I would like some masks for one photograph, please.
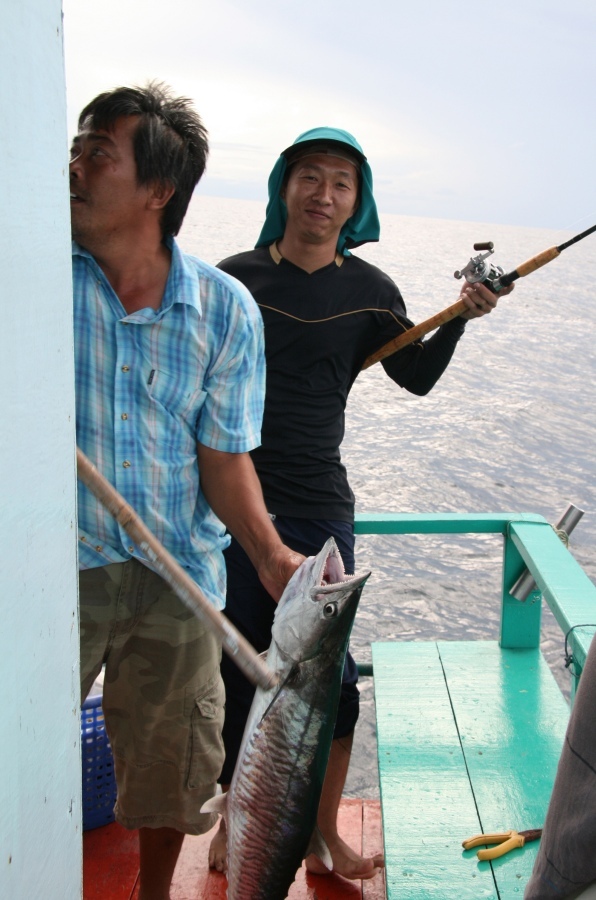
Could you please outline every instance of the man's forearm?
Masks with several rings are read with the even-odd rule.
[[[235,454],[218,452],[199,443],[198,457],[202,491],[209,505],[246,552],[264,584],[277,600],[285,585],[303,558],[284,545],[271,521],[266,509],[259,480],[250,457],[247,453]]]

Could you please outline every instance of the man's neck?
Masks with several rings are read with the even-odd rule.
[[[129,246],[108,247],[86,248],[92,255],[104,273],[114,291],[128,314],[147,308],[158,309],[161,304],[170,268],[171,252],[159,239],[148,242],[139,242]]]
[[[302,269],[309,274],[330,264],[337,259],[336,240],[322,244],[312,243],[300,239],[293,238],[287,231],[277,243],[277,250],[283,258]]]

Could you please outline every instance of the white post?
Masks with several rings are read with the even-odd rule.
[[[0,16],[0,410],[0,691],[2,696],[0,735],[0,896],[17,900],[44,896],[44,900],[70,900],[81,896],[81,787],[76,552],[76,500],[71,276],[69,222],[66,111],[61,0],[4,0]]]

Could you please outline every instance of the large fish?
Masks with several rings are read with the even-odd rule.
[[[306,559],[289,581],[276,610],[266,663],[280,678],[277,686],[268,690],[258,688],[249,715],[235,772],[228,793],[211,799],[202,811],[216,811],[225,816],[228,844],[228,900],[284,900],[306,853],[314,852],[331,868],[331,857],[315,824],[337,711],[346,650],[363,585],[370,573],[347,577],[335,542],[331,537],[317,556]]]

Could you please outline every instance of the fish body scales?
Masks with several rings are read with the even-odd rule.
[[[248,741],[235,784],[230,788],[234,798],[230,808],[228,887],[228,900],[284,900],[305,854],[316,821],[318,800],[323,781],[326,758],[321,757],[321,733],[328,724],[329,712],[319,708],[311,695],[305,703],[299,692],[286,689],[281,692]],[[325,693],[320,682],[316,692],[323,701]],[[314,798],[309,808],[305,808],[305,797]],[[284,854],[275,853],[278,846],[284,846]],[[314,679],[308,678],[305,683],[312,687]]]

